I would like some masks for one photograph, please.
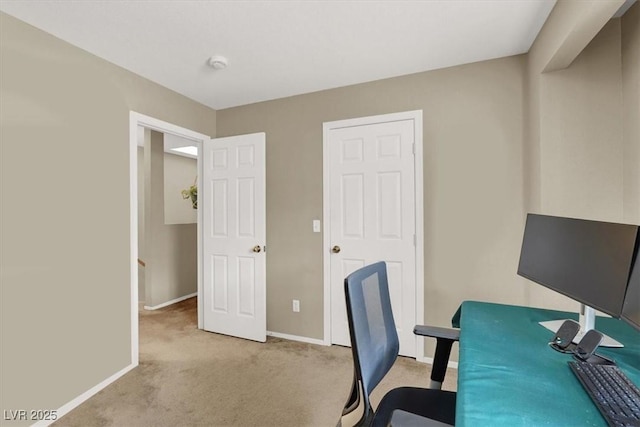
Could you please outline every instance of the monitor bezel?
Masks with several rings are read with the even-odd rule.
[[[632,262],[627,283],[627,287],[621,311],[620,319],[638,331],[640,331],[640,318],[637,322],[626,314],[625,309],[627,298],[629,298],[629,291],[631,287],[631,280],[635,273],[638,277],[636,286],[640,288],[640,262],[639,258],[640,240],[640,227],[638,227]],[[640,290],[639,288],[637,294],[640,294]]]
[[[517,272],[518,275],[563,295],[573,300],[607,314],[615,318],[621,319],[622,315],[629,282],[634,265],[635,256],[638,248],[638,225],[586,219],[557,216],[531,213],[528,212],[525,223],[525,227],[523,231],[522,242],[520,251],[520,255]],[[586,222],[634,227],[635,231],[634,252],[631,258],[623,295],[616,312],[610,309],[599,305],[597,301],[591,301],[579,296],[574,295],[563,289],[539,279],[531,276],[521,271],[522,259],[522,253],[525,243],[526,227],[531,217],[543,217]]]

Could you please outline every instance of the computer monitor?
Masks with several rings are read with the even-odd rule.
[[[635,260],[626,293],[622,311],[621,318],[640,332],[640,256],[638,253],[638,246],[640,243],[640,234],[637,243],[636,242]]]
[[[615,317],[621,316],[632,264],[639,226],[533,214],[528,214],[524,234],[518,269],[518,274],[584,304],[586,310],[580,320],[582,334],[594,327],[596,309]],[[556,331],[563,319],[543,326]],[[621,346],[621,344],[607,337],[604,345]]]

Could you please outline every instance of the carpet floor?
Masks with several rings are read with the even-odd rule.
[[[149,426],[161,427],[166,426],[336,426],[350,389],[353,368],[350,349],[338,346],[322,346],[269,337],[265,344],[197,330],[196,297],[163,309],[140,312],[140,365],[56,422],[56,427]],[[401,356],[371,398],[374,405],[388,389],[402,385],[427,386],[430,366]],[[444,389],[455,390],[456,371],[449,369]]]

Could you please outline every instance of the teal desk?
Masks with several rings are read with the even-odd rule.
[[[554,334],[537,323],[546,320],[577,318],[577,314],[548,310],[468,301],[463,303],[452,320],[453,324],[461,328],[459,347],[458,386],[456,417],[456,426],[466,427],[497,426],[581,426],[607,426],[605,421],[567,365],[572,356],[554,351],[547,344]],[[597,352],[615,360],[619,366],[635,384],[640,384],[640,334],[620,320],[597,317],[596,328],[623,343],[626,347],[617,349],[601,348]]]

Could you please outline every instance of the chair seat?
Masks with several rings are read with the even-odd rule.
[[[389,391],[383,398],[377,408],[371,425],[375,427],[385,427],[389,426],[394,410],[401,410],[421,416],[430,419],[426,420],[425,426],[446,424],[455,425],[455,416],[456,396],[456,392],[410,387],[401,387]],[[434,420],[439,423],[429,424],[429,420]]]

